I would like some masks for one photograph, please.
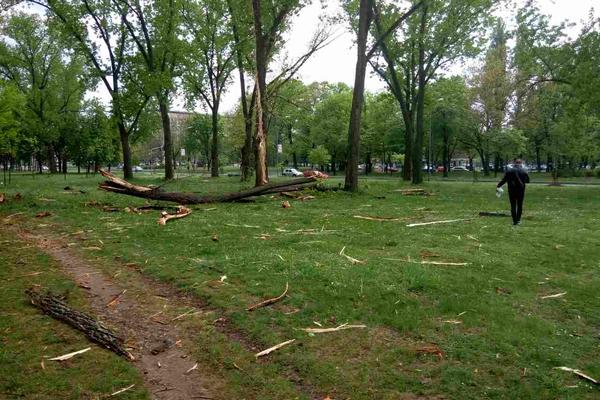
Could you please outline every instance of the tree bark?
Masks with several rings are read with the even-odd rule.
[[[88,315],[72,308],[58,298],[49,294],[41,294],[33,289],[29,289],[25,291],[29,297],[32,305],[40,309],[45,313],[54,318],[61,321],[82,332],[87,336],[89,340],[98,344],[117,354],[132,360],[133,356],[126,350],[123,343],[123,339],[117,336],[100,322]]]
[[[122,122],[118,122],[118,126],[123,158],[123,173],[125,179],[129,179],[133,178],[133,173],[131,155],[131,150],[129,140],[129,133],[125,127]],[[89,167],[88,170],[89,173]]]
[[[175,192],[165,192],[157,188],[150,187],[132,184],[109,173],[101,170],[101,173],[107,180],[99,184],[99,188],[106,191],[154,200],[175,202],[181,204],[202,204],[220,202],[232,202],[241,200],[249,197],[275,193],[301,190],[316,186],[318,182],[317,177],[305,177],[278,183],[273,183],[252,188],[238,192],[228,193],[220,195],[210,195],[202,196],[195,193]]]
[[[219,106],[218,102],[215,102],[212,109],[212,130],[211,153],[211,177],[219,177],[219,157],[218,118],[219,117],[218,112]]]
[[[174,179],[174,156],[172,138],[169,110],[168,98],[162,94],[158,94],[160,115],[162,123],[164,144],[163,148],[165,160],[165,179],[168,180]]]
[[[421,11],[421,16],[419,32],[418,57],[418,89],[417,98],[416,121],[416,127],[412,158],[413,162],[412,169],[412,184],[419,184],[423,182],[422,171],[422,161],[424,130],[424,111],[425,89],[426,82],[425,65],[425,50],[424,37],[426,33],[426,27],[428,6],[424,5]]]
[[[443,134],[443,165],[444,169],[443,173],[443,177],[448,177],[448,173],[450,161],[449,152],[449,137],[447,128],[445,124],[445,120],[444,119]]]
[[[267,159],[267,139],[268,135],[266,122],[266,94],[267,96],[266,85],[267,53],[267,45],[262,26],[261,11],[261,0],[252,0],[255,36],[256,50],[255,48],[257,93],[256,104],[256,130],[254,140],[255,162],[255,186],[267,185],[269,181]]]
[[[369,30],[372,18],[372,8],[369,0],[361,0],[359,11],[359,29],[357,39],[357,59],[355,71],[355,78],[348,136],[348,144],[346,158],[345,181],[344,189],[353,192],[358,190],[358,166],[360,151],[360,129],[364,96],[364,88],[367,62],[366,49]]]

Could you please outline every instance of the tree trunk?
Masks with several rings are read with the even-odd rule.
[[[133,178],[133,174],[131,154],[131,150],[129,140],[129,133],[121,121],[120,123],[119,121],[118,126],[123,158],[123,173],[125,179],[129,179]],[[88,174],[89,172],[89,163],[88,165]]]
[[[357,39],[357,59],[355,71],[355,78],[349,128],[348,137],[348,144],[346,158],[345,181],[344,189],[353,192],[358,190],[358,164],[360,152],[360,129],[364,96],[364,89],[367,61],[366,50],[368,35],[372,17],[371,1],[367,0],[361,0],[359,12],[359,29]]]
[[[413,159],[412,184],[419,184],[423,182],[422,171],[422,159],[424,132],[424,111],[425,89],[426,82],[425,69],[425,49],[424,38],[426,31],[426,25],[428,8],[426,4],[422,9],[421,14],[418,51],[418,85],[416,117],[416,125],[415,140],[413,148],[412,161]]]
[[[218,113],[219,105],[216,101],[213,106],[212,113],[212,132],[211,155],[211,177],[219,177],[219,149],[218,132]]]
[[[181,204],[202,204],[220,202],[231,202],[236,201],[250,197],[286,191],[295,191],[313,187],[317,185],[318,181],[317,177],[304,177],[282,182],[258,186],[238,192],[229,193],[220,195],[211,195],[201,196],[195,193],[173,192],[164,192],[157,188],[132,184],[111,174],[101,170],[101,174],[108,179],[99,185],[99,188],[106,191],[154,200],[175,202]]]
[[[256,100],[256,130],[254,140],[255,164],[255,186],[267,185],[269,181],[267,159],[267,145],[268,133],[266,123],[266,115],[267,99],[266,82],[267,56],[266,40],[262,30],[261,9],[261,0],[252,0],[253,11],[255,38],[256,47],[255,52],[257,77],[256,78],[257,87]]]
[[[443,173],[443,177],[448,177],[448,173],[450,161],[449,156],[449,141],[448,132],[445,125],[445,121],[444,123],[443,132],[443,141],[444,139],[443,148],[443,166],[444,170]]]
[[[51,143],[50,145],[48,145],[46,149],[47,151],[47,157],[49,172],[53,174],[57,172],[57,166],[55,160],[54,147]]]
[[[165,96],[159,93],[158,95],[160,115],[162,124],[164,145],[163,148],[165,160],[165,179],[168,180],[174,179],[174,157],[171,128],[169,113],[168,97]]]

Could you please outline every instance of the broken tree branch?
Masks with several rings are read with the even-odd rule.
[[[296,339],[293,339],[286,341],[269,348],[255,354],[256,359],[257,358],[270,354],[270,353],[279,349],[294,342],[295,342]]]
[[[279,301],[285,297],[288,291],[289,287],[288,283],[286,281],[286,286],[284,291],[280,296],[273,298],[268,299],[254,305],[250,306],[245,310],[249,311],[253,311],[253,310],[273,304]]]
[[[164,211],[161,212],[161,216],[158,220],[158,224],[161,225],[166,225],[166,224],[169,220],[178,219],[186,217],[192,213],[192,210],[186,207],[182,206],[178,206],[177,210],[175,214],[169,214],[168,212]]]
[[[100,189],[110,192],[128,195],[147,199],[173,202],[181,204],[203,204],[219,202],[233,202],[242,200],[249,197],[277,193],[284,191],[287,192],[301,190],[308,188],[316,187],[320,180],[316,177],[305,177],[282,182],[273,183],[236,192],[217,195],[206,195],[202,196],[195,193],[183,192],[166,192],[158,188],[137,185],[133,185],[101,169],[101,173],[107,180],[99,184]]]
[[[43,312],[56,319],[64,322],[76,329],[84,333],[90,341],[94,342],[114,352],[131,360],[135,358],[125,349],[122,339],[118,337],[111,331],[98,321],[86,314],[70,307],[65,303],[56,297],[49,294],[42,294],[33,289],[27,289],[26,293],[29,297],[32,305],[42,310]]]
[[[308,333],[316,333],[314,334],[323,333],[335,332],[337,331],[356,328],[362,329],[368,327],[365,325],[350,325],[346,323],[334,328],[307,328],[299,329]]]

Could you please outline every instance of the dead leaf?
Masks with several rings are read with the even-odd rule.
[[[418,353],[425,354],[433,354],[437,356],[441,359],[443,358],[443,351],[436,345],[428,345],[430,346],[425,346],[414,350]]]

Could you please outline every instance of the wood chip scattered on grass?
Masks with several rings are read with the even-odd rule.
[[[416,260],[412,260],[410,257],[406,259],[392,258],[382,258],[385,260],[393,261],[397,261],[427,265],[450,266],[465,266],[470,264],[471,263],[461,262],[456,262],[436,261],[422,260],[420,261]]]
[[[540,299],[544,299],[559,298],[568,293],[566,292],[561,292],[563,293],[559,293],[551,295],[544,296],[540,297]]]
[[[111,307],[117,304],[119,301],[122,295],[127,292],[127,289],[124,289],[118,294],[112,298],[110,302],[106,304],[106,307]]]
[[[270,354],[270,353],[290,344],[296,341],[296,339],[292,339],[287,341],[286,341],[269,348],[255,354],[256,359],[257,358]]]
[[[173,318],[172,321],[175,321],[180,319],[186,316],[191,315],[197,313],[199,313],[199,311],[194,310],[196,309],[192,309],[188,311]]]
[[[77,355],[82,354],[92,349],[89,347],[87,348],[60,356],[48,359],[51,361],[62,361],[67,360]]]
[[[344,246],[340,252],[339,254],[342,256],[343,256],[349,260],[353,264],[365,264],[366,262],[366,260],[359,260],[345,254],[345,250],[346,246]]]
[[[456,324],[462,324],[462,321],[454,319],[448,319],[450,320],[445,320],[442,322],[452,324],[458,325]]]
[[[430,346],[425,346],[414,350],[418,353],[425,354],[433,354],[437,356],[441,359],[443,358],[443,351],[436,345],[428,345]]]
[[[289,287],[288,283],[286,281],[286,286],[284,291],[280,296],[273,298],[268,299],[254,305],[250,306],[245,310],[249,311],[252,311],[257,309],[263,307],[273,304],[279,301],[285,297],[288,291]]]
[[[368,216],[354,215],[354,218],[366,220],[379,221],[383,222],[386,221],[390,222],[393,221],[398,221],[402,220],[400,218],[388,217],[376,217]]]
[[[470,220],[473,218],[463,218],[461,219],[445,220],[435,221],[420,223],[407,224],[406,226],[409,227],[424,226],[428,225],[441,224],[458,222]]]
[[[132,389],[135,385],[136,384],[133,384],[129,386],[121,389],[113,393],[108,397],[111,397],[116,396],[122,393]]]
[[[164,211],[161,212],[161,216],[158,220],[158,224],[161,225],[166,225],[167,222],[171,220],[178,219],[186,217],[192,213],[191,209],[184,206],[178,206],[175,214],[169,214],[168,212]]]
[[[47,217],[53,215],[50,212],[46,211],[42,212],[40,212],[35,215],[35,218],[42,218]]]
[[[306,332],[315,334],[335,332],[348,329],[363,329],[368,327],[365,325],[350,325],[346,323],[333,328],[305,328],[299,329]]]
[[[557,369],[562,370],[567,372],[571,372],[581,378],[589,381],[596,385],[598,385],[600,382],[593,378],[585,374],[581,371],[577,369],[570,368],[568,367],[563,366],[559,367],[555,367],[554,369]]]

